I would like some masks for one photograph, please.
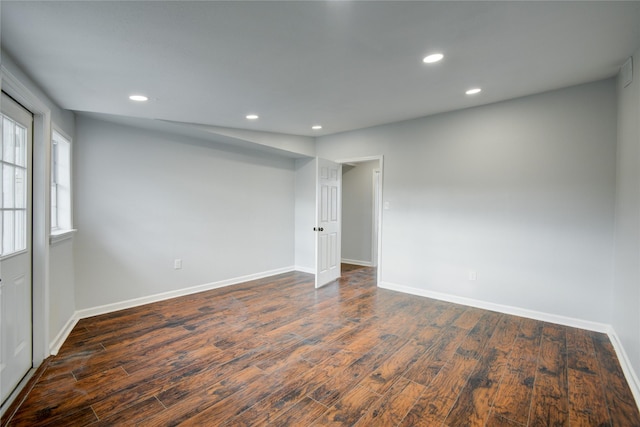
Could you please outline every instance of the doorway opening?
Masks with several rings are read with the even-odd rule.
[[[378,156],[370,157],[356,158],[337,160],[343,165],[342,170],[342,228],[341,249],[342,263],[376,268],[378,282],[380,278],[381,255],[382,205],[383,156]]]

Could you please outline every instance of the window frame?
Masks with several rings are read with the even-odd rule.
[[[77,231],[74,227],[73,208],[73,199],[74,195],[73,182],[73,139],[52,122],[50,145],[50,164],[51,172],[49,175],[50,186],[49,184],[50,198],[49,206],[50,236],[50,244],[56,243],[71,238],[74,232]],[[53,147],[61,140],[68,145],[68,171],[69,183],[60,183],[57,174],[57,166],[60,162],[58,161],[61,150]],[[68,186],[68,208],[69,212],[66,226],[60,226],[60,190],[58,186]],[[54,209],[55,207],[56,223],[55,227],[53,221]],[[53,184],[57,185],[54,195]]]

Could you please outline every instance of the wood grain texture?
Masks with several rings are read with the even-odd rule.
[[[314,425],[367,426],[592,426],[640,426],[640,415],[614,351],[606,335],[389,291],[375,287],[375,269],[345,265],[340,282],[315,290],[311,274],[290,273],[80,320],[56,356],[49,358],[1,422],[1,426],[114,425],[310,426]]]

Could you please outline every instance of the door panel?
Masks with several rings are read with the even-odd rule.
[[[2,128],[1,134],[0,167],[0,187],[2,191],[0,202],[0,289],[0,399],[3,403],[32,366],[32,294],[31,271],[31,185],[32,115],[8,97],[2,93],[0,124]]]
[[[320,287],[340,277],[340,250],[341,214],[341,165],[324,159],[317,159],[317,188],[316,255],[316,287]]]

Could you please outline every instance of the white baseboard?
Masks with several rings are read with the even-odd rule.
[[[382,288],[454,303],[504,313],[562,325],[604,333],[608,333],[610,329],[610,325],[602,323],[552,314],[511,306],[499,304],[463,297],[442,293],[381,281],[378,286]]]
[[[75,311],[75,315],[77,319],[81,319],[125,309],[178,297],[246,282],[288,272],[294,271],[294,266],[281,268],[224,280],[196,286],[167,292],[133,299]]]
[[[634,370],[622,344],[612,325],[607,334],[613,346],[628,384],[635,399],[636,404],[640,409],[640,382]]]
[[[310,267],[296,266],[295,265],[294,270],[297,271],[311,274],[315,274],[315,269]]]
[[[75,312],[69,319],[58,334],[50,344],[49,347],[49,351],[50,355],[57,355],[59,350],[77,323],[79,319],[77,316],[77,312]]]
[[[340,261],[343,263],[355,265],[368,267],[372,267],[373,265],[373,263],[368,261],[366,261],[347,259],[344,258]]]

